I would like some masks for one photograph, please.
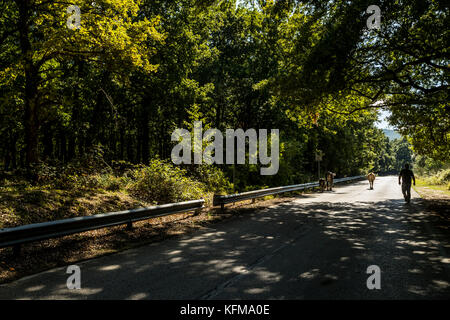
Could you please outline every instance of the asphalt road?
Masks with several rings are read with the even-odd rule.
[[[377,177],[373,190],[369,190],[368,181],[363,181],[336,187],[333,191],[299,197],[296,201],[275,206],[228,221],[219,223],[209,228],[178,238],[79,263],[81,271],[81,289],[68,290],[66,284],[66,267],[43,272],[0,287],[0,299],[450,299],[449,257],[446,253],[450,248],[448,222],[426,210],[422,199],[413,191],[411,204],[405,204],[396,177]],[[381,269],[380,289],[368,290],[367,285],[367,266],[376,265]]]

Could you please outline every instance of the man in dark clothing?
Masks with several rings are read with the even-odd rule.
[[[402,169],[399,175],[399,182],[402,186],[402,192],[406,202],[408,203],[410,202],[411,194],[411,180],[413,180],[415,186],[415,178],[413,173],[409,168],[409,164],[405,164],[404,169]],[[402,184],[401,182],[402,179]]]

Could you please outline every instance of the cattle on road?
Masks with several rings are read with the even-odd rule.
[[[372,172],[367,175],[370,186],[371,191],[373,189],[373,185],[375,178],[375,174]]]
[[[320,178],[319,181],[319,186],[322,193],[325,189],[326,187],[326,180],[324,178]]]
[[[336,176],[336,173],[335,173],[328,171],[326,174],[326,181],[327,187],[327,191],[332,191],[334,177]]]

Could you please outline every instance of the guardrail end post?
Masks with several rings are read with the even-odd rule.
[[[128,221],[130,222],[127,222],[127,226],[126,229],[128,230],[132,230],[133,228],[132,221]]]
[[[14,245],[13,248],[13,255],[17,257],[21,255],[21,246],[19,243],[18,245]]]
[[[194,216],[196,216],[200,215],[201,211],[201,209],[196,209],[194,212]]]

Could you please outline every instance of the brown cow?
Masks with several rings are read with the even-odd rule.
[[[326,180],[324,178],[320,178],[319,181],[319,186],[321,190],[322,193],[326,187]]]
[[[371,191],[373,189],[373,185],[375,178],[375,174],[372,172],[368,174],[367,177],[369,181]]]
[[[332,191],[333,184],[333,180],[336,175],[337,174],[329,171],[326,174],[326,178],[327,190]]]

